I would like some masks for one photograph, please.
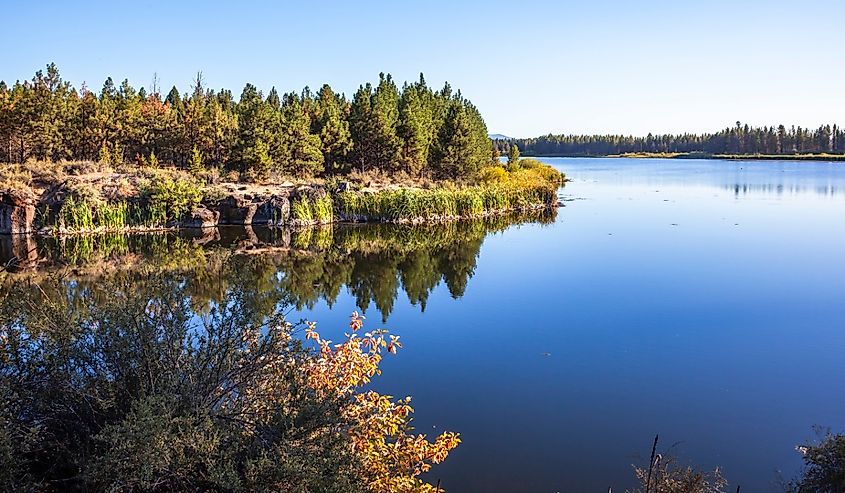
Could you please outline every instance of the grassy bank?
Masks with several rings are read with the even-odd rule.
[[[335,218],[345,221],[416,222],[431,220],[446,220],[481,217],[506,212],[553,206],[557,201],[557,189],[563,182],[564,176],[552,168],[535,160],[524,159],[518,164],[507,168],[503,166],[491,166],[482,170],[476,183],[462,186],[454,185],[429,189],[403,188],[388,189],[372,192],[342,192],[335,196]]]
[[[57,234],[158,230],[183,227],[197,208],[221,211],[221,224],[224,207],[271,207],[274,224],[311,225],[339,222],[420,222],[482,217],[512,211],[553,206],[557,202],[556,190],[565,180],[561,173],[535,160],[524,159],[514,165],[485,167],[470,179],[455,181],[403,180],[401,176],[359,176],[357,180],[317,179],[309,183],[281,182],[261,184],[222,183],[216,174],[193,175],[185,170],[139,166],[123,166],[118,169],[95,163],[27,163],[0,170],[0,190],[15,190],[25,193],[37,205],[32,229]],[[278,200],[289,201],[289,208],[280,208]]]

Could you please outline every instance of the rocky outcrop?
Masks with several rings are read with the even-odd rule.
[[[255,225],[282,226],[290,223],[290,200],[288,195],[273,195],[260,203],[251,223]]]
[[[188,228],[212,228],[218,225],[220,217],[220,212],[216,210],[211,210],[205,207],[201,206],[191,211],[181,223],[179,227]]]
[[[0,234],[27,234],[34,232],[34,222],[36,210],[34,198],[25,193],[17,191],[8,191],[4,192],[0,192]]]
[[[251,225],[255,214],[258,208],[258,204],[252,201],[252,198],[248,196],[241,196],[231,195],[218,203],[217,208],[219,215],[219,224],[224,225]]]

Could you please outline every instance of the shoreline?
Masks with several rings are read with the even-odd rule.
[[[599,155],[564,155],[542,154],[525,154],[524,157],[543,158],[619,158],[644,159],[673,159],[741,161],[791,161],[800,162],[804,161],[827,162],[845,162],[845,154],[788,154],[780,155],[758,154],[718,154],[696,153],[625,153],[621,154]]]
[[[562,206],[556,193],[562,182],[555,184],[506,186],[480,185],[456,189],[445,188],[421,189],[409,187],[388,188],[369,192],[330,192],[322,185],[310,185],[293,188],[278,188],[258,196],[247,193],[233,193],[221,199],[201,201],[181,215],[181,219],[148,223],[132,221],[133,215],[145,213],[155,206],[132,197],[117,203],[125,214],[119,221],[103,224],[93,218],[77,228],[59,219],[44,223],[45,218],[61,216],[50,212],[50,205],[30,197],[24,199],[12,192],[0,192],[0,236],[22,237],[31,236],[62,238],[85,235],[122,234],[144,234],[175,231],[206,230],[222,226],[248,226],[297,229],[336,224],[433,224],[485,218],[530,211],[551,210]],[[98,218],[96,211],[90,217]]]

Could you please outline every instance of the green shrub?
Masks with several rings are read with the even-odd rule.
[[[175,179],[165,176],[157,176],[142,193],[145,199],[146,205],[150,211],[150,215],[156,214],[160,220],[163,208],[164,222],[171,220],[179,220],[188,212],[199,205],[203,197],[203,192],[195,182],[180,178]]]

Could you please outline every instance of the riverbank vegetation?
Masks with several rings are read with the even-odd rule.
[[[792,158],[807,155],[842,155],[845,151],[845,131],[837,125],[822,125],[814,129],[785,125],[754,127],[736,121],[736,125],[714,133],[694,134],[690,133],[655,135],[649,134],[644,137],[620,135],[547,135],[533,138],[498,140],[494,143],[500,153],[506,153],[511,145],[517,145],[523,154],[533,156],[605,156],[631,154],[650,156],[654,154],[683,154],[698,153],[711,156],[788,156]]]
[[[0,169],[0,193],[16,191],[3,202],[22,211],[8,213],[18,218],[3,233],[25,232],[64,233],[156,229],[189,225],[196,227],[249,223],[257,208],[263,208],[264,223],[306,225],[345,221],[414,221],[470,218],[528,208],[554,206],[562,175],[551,168],[529,160],[520,166],[517,159],[502,167],[481,115],[472,103],[447,84],[440,90],[431,89],[423,79],[399,88],[389,75],[380,74],[378,85],[362,84],[350,100],[325,85],[315,95],[309,88],[281,95],[273,88],[265,95],[249,83],[236,101],[230,90],[209,91],[199,73],[189,94],[173,88],[163,96],[153,84],[149,92],[107,79],[101,91],[75,90],[51,65],[28,81],[0,85],[0,155],[10,162]],[[19,208],[37,206],[35,213]]]
[[[534,160],[521,160],[506,165],[488,166],[482,169],[476,185],[460,187],[445,187],[430,189],[388,189],[373,193],[342,192],[336,195],[337,211],[339,217],[349,220],[364,218],[385,222],[397,222],[439,219],[472,218],[518,210],[546,207],[556,202],[557,190],[563,183],[564,176],[552,168]]]

